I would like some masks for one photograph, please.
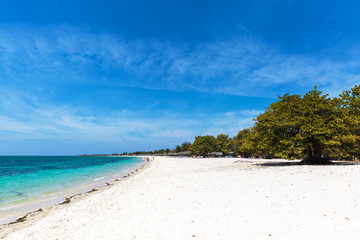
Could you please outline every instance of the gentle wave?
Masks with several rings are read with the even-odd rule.
[[[94,187],[103,185],[108,181],[114,180],[122,177],[145,163],[144,159],[132,157],[35,157],[37,156],[6,157],[0,156],[0,180],[1,184],[0,199],[0,223],[1,217],[5,211],[17,206],[41,202],[57,198],[66,193],[79,193],[91,190]]]

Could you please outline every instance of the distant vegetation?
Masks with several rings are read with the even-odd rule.
[[[185,142],[171,150],[169,148],[153,151],[135,152],[131,155],[154,154],[189,153],[195,155],[207,156],[212,153],[235,154],[244,157],[259,157],[270,158],[274,157],[290,159],[302,159],[304,164],[320,164],[327,163],[332,159],[346,159],[350,160],[359,159],[360,155],[360,84],[349,91],[345,91],[338,97],[332,98],[318,90],[316,86],[305,95],[289,95],[279,96],[279,100],[268,107],[265,112],[256,117],[254,127],[241,130],[236,136],[231,138],[227,135],[221,134],[216,137],[212,136],[196,136],[193,143]]]

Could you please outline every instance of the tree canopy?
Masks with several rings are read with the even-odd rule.
[[[340,110],[344,116],[344,123],[343,123],[346,127],[346,131],[342,134],[341,139],[342,149],[347,153],[358,158],[360,157],[360,85],[357,85],[349,91],[344,91],[337,100]]]
[[[224,134],[219,134],[216,139],[217,141],[217,146],[218,144],[217,150],[223,152],[223,153],[228,151],[228,147],[230,142],[229,136]]]
[[[195,141],[191,144],[190,142],[185,142],[181,145],[176,146],[173,152],[178,152],[190,150],[192,154],[206,156],[210,153],[219,151],[226,152],[233,152],[244,157],[276,157],[290,159],[302,159],[302,163],[311,164],[317,164],[328,163],[331,158],[340,159],[349,159],[360,158],[360,84],[348,91],[344,91],[339,97],[332,98],[318,90],[316,84],[314,89],[303,95],[293,95],[287,94],[278,97],[279,100],[271,104],[263,113],[256,117],[254,126],[246,129],[240,130],[236,136],[232,138],[225,134],[220,134],[216,137],[208,135],[195,137]],[[154,153],[169,153],[169,149],[164,149],[154,151]]]
[[[254,131],[250,128],[246,128],[238,132],[237,136],[235,137],[235,141],[237,145],[237,152],[243,157],[249,157],[253,155],[256,151],[257,147],[256,148],[256,143]]]
[[[191,147],[191,142],[183,142],[181,145],[181,150],[182,152],[189,151],[190,145]]]
[[[195,141],[193,143],[190,147],[190,151],[194,154],[202,156],[207,156],[209,153],[214,152],[219,150],[219,146],[217,144],[217,139],[213,136],[208,135],[206,136],[201,136],[195,137]]]
[[[323,163],[328,161],[329,156],[326,152],[332,151],[341,145],[339,134],[342,132],[343,126],[342,114],[337,105],[335,99],[332,99],[318,91],[316,85],[315,88],[303,96],[286,94],[282,97],[279,97],[279,101],[271,104],[264,113],[259,115],[256,119],[254,130],[260,134],[260,141],[268,148],[269,153],[281,158],[294,159],[303,159],[305,163]]]

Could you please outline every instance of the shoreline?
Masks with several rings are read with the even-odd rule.
[[[86,194],[71,197],[62,204],[26,217],[24,222],[9,225],[5,228],[0,227],[0,238],[11,239],[143,239],[151,240],[166,239],[281,239],[355,239],[360,233],[360,217],[357,213],[360,209],[360,205],[357,201],[360,194],[359,183],[360,165],[347,163],[334,165],[301,165],[285,160],[269,160],[230,158],[176,158],[156,157],[139,171],[110,185]]]
[[[16,224],[25,222],[28,218],[36,215],[42,212],[47,210],[52,209],[57,206],[63,205],[69,203],[74,200],[82,197],[86,197],[87,195],[97,191],[100,191],[124,179],[133,175],[137,172],[146,167],[150,162],[146,161],[146,157],[142,156],[136,156],[139,158],[144,159],[144,164],[137,168],[129,169],[128,174],[121,177],[115,177],[117,174],[112,173],[110,176],[102,177],[100,178],[108,180],[108,181],[100,183],[92,182],[88,181],[68,188],[63,191],[65,192],[54,192],[55,197],[51,201],[51,199],[44,196],[39,196],[37,201],[31,204],[29,199],[26,203],[30,205],[30,209],[39,208],[36,210],[28,210],[29,206],[14,206],[13,208],[17,209],[19,213],[11,217],[5,218],[7,222],[0,224],[0,238],[2,238],[2,229],[8,226]],[[4,212],[12,210],[12,207],[8,210],[4,210]]]

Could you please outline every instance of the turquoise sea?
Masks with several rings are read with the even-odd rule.
[[[45,200],[55,199],[58,201],[62,200],[67,193],[78,193],[91,190],[91,188],[104,185],[106,181],[111,181],[124,176],[145,164],[145,160],[137,157],[85,156],[0,156],[0,223],[5,223],[3,219],[7,218],[21,208],[25,211],[34,210],[31,206],[41,207],[40,202],[50,202]]]

